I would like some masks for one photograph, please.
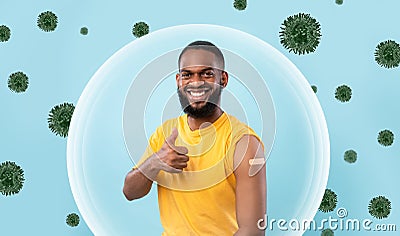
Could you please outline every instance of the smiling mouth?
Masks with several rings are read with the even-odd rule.
[[[186,92],[187,93],[189,98],[193,101],[204,101],[206,97],[207,94],[209,93],[210,89],[187,89]]]

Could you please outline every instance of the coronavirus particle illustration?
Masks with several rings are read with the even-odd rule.
[[[391,146],[393,144],[394,140],[394,136],[393,132],[387,129],[383,130],[382,130],[378,133],[378,137],[377,139],[379,144],[381,144],[383,146]]]
[[[86,27],[82,27],[80,30],[80,34],[83,35],[87,35],[88,33],[88,28]]]
[[[338,101],[342,102],[346,102],[350,101],[350,100],[352,96],[352,90],[349,86],[345,85],[341,85],[337,87],[335,91],[335,97]]]
[[[15,163],[15,162],[6,161],[0,164],[0,192],[4,195],[6,196],[16,194],[22,189],[24,181],[24,172],[21,167],[16,164]]]
[[[379,65],[386,68],[391,68],[398,67],[400,63],[400,45],[396,42],[392,40],[389,40],[381,42],[377,45],[374,55],[375,56],[375,60],[378,64]]]
[[[311,87],[315,94],[316,93],[317,93],[318,90],[316,85],[312,85]]]
[[[62,137],[67,137],[70,123],[75,107],[73,104],[69,103],[65,103],[54,106],[49,113],[48,121],[48,125],[51,131],[57,135],[61,136]]]
[[[66,220],[66,224],[72,227],[74,227],[78,226],[80,221],[79,216],[75,213],[71,213],[67,215]]]
[[[322,200],[320,205],[319,210],[326,213],[329,212],[333,211],[336,208],[337,204],[337,196],[335,192],[334,192],[330,189],[326,189]]]
[[[337,0],[335,1],[337,5],[342,5],[343,4],[343,0]]]
[[[382,196],[377,196],[379,197],[374,197],[374,198],[370,200],[368,207],[369,212],[371,215],[372,216],[378,219],[387,218],[389,215],[391,211],[391,202],[386,197]]]
[[[28,87],[29,84],[28,77],[26,74],[20,71],[18,72],[12,73],[9,77],[8,82],[8,86],[10,90],[16,93],[21,93],[26,91]]]
[[[0,28],[0,42],[6,42],[10,39],[11,35],[11,31],[10,28],[5,25],[1,25]]]
[[[357,159],[357,152],[351,149],[346,151],[345,150],[344,156],[344,160],[349,163],[355,163]]]
[[[321,232],[321,236],[334,236],[334,234],[333,230],[329,229],[325,229]]]
[[[315,51],[320,42],[321,35],[321,31],[320,24],[317,20],[310,16],[310,14],[300,13],[296,15],[290,16],[282,23],[281,30],[279,33],[280,39],[281,44],[292,53],[292,51],[296,54],[307,54]]]
[[[233,4],[234,8],[240,11],[245,10],[247,6],[247,0],[234,0],[234,3]]]
[[[149,33],[149,25],[147,23],[143,22],[139,22],[135,23],[132,29],[132,34],[137,38],[141,37]]]
[[[58,22],[58,18],[53,12],[49,11],[45,11],[45,12],[40,13],[37,19],[37,24],[40,29],[46,32],[50,32],[55,30],[57,26]]]

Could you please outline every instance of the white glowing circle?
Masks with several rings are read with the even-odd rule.
[[[329,141],[327,127],[323,112],[316,97],[307,81],[298,69],[281,53],[265,42],[249,34],[230,28],[213,25],[182,25],[159,30],[135,40],[121,49],[105,62],[92,78],[83,92],[76,106],[70,127],[67,148],[67,160],[68,174],[73,195],[82,216],[88,226],[95,235],[160,235],[163,230],[159,218],[156,185],[145,198],[129,202],[123,197],[122,190],[124,177],[134,164],[125,145],[123,122],[124,106],[129,89],[133,81],[146,65],[168,52],[181,48],[196,39],[209,40],[218,46],[234,53],[249,62],[259,73],[268,87],[269,93],[273,99],[274,111],[275,130],[268,130],[268,117],[261,117],[263,124],[249,124],[262,136],[263,142],[271,145],[269,159],[267,163],[267,213],[269,219],[301,220],[313,218],[317,211],[326,186],[329,169]],[[304,231],[280,231],[275,228],[272,232],[267,228],[267,235],[301,235]],[[156,122],[146,122],[150,126],[144,128],[150,132],[163,120],[158,116]],[[147,140],[137,140],[137,153],[144,151]],[[253,100],[242,99],[241,103],[243,108],[254,107]],[[137,111],[137,122],[144,122],[145,111]],[[250,94],[266,94],[266,90],[258,91],[249,85]],[[248,117],[259,116],[258,112],[245,111],[249,121],[253,119]],[[260,113],[264,116],[262,106],[262,101],[257,101]],[[237,76],[239,86],[241,77]],[[176,88],[173,80],[171,87]],[[149,93],[137,96],[149,96]]]

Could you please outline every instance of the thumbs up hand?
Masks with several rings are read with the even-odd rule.
[[[175,128],[173,128],[171,135],[167,137],[160,150],[155,154],[161,162],[159,162],[159,168],[165,171],[172,173],[178,173],[182,172],[183,168],[187,167],[187,162],[189,161],[189,157],[186,154],[188,153],[188,149],[183,146],[175,146],[175,142],[178,136],[178,130]]]

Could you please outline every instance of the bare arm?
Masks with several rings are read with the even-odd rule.
[[[178,132],[175,127],[171,135],[166,139],[160,150],[152,155],[148,158],[136,169],[129,172],[125,178],[123,190],[124,195],[129,201],[140,198],[146,195],[150,192],[153,181],[161,170],[172,173],[178,173],[182,172],[182,169],[186,167],[189,159],[187,155],[188,151],[186,147],[180,146],[175,146],[175,141],[178,135]]]
[[[160,170],[155,169],[152,164],[155,154],[153,154],[140,166],[140,170],[136,169],[132,170],[126,175],[123,190],[125,196],[129,201],[140,198],[146,195],[150,192],[152,186],[153,180],[156,176]],[[143,172],[147,174],[145,176]]]
[[[239,230],[233,235],[238,236],[258,236],[265,235],[265,231],[258,228],[257,223],[259,219],[264,219],[266,204],[266,171],[263,150],[261,145],[257,138],[251,135],[245,135],[237,143],[234,155],[234,164],[235,168],[234,172],[236,179],[236,214]]]

